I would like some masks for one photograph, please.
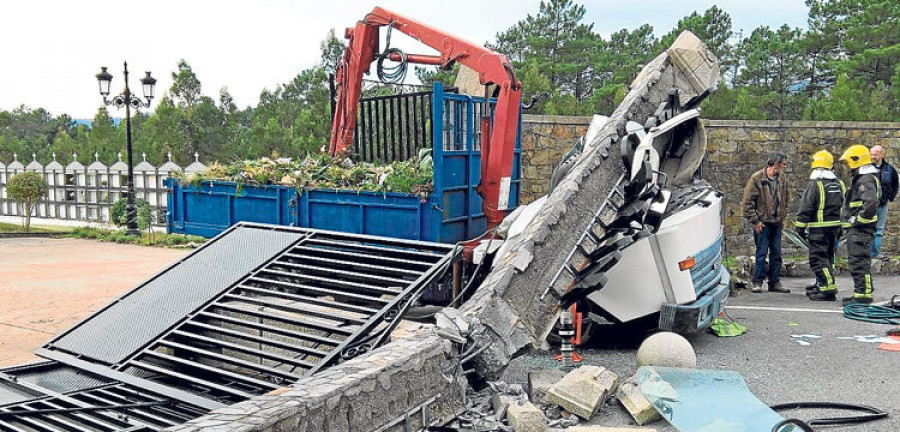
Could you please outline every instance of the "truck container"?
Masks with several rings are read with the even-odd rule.
[[[486,228],[481,199],[475,190],[481,178],[481,144],[478,126],[485,98],[446,92],[440,83],[435,83],[433,91],[371,98],[361,100],[353,152],[354,160],[386,163],[415,157],[421,149],[430,148],[433,161],[433,191],[423,198],[417,194],[305,188],[298,190],[290,186],[238,184],[224,181],[205,181],[198,185],[184,184],[173,178],[165,180],[168,191],[167,232],[211,237],[242,221],[333,230],[406,239],[453,243],[481,235]],[[520,127],[517,136],[508,208],[513,209],[520,203],[521,161]]]

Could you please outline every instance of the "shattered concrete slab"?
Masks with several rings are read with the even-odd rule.
[[[567,374],[563,379],[549,389],[545,398],[549,403],[558,405],[573,414],[589,421],[618,386],[618,375],[600,366],[584,365]]]
[[[555,321],[557,300],[573,281],[567,275],[554,280],[567,255],[593,218],[598,205],[603,202],[623,171],[618,142],[625,132],[625,124],[630,120],[641,122],[654,113],[658,106],[667,99],[670,90],[677,87],[683,100],[690,100],[716,88],[718,62],[693,35],[678,38],[670,51],[677,54],[679,67],[674,63],[669,52],[663,53],[647,64],[632,84],[630,91],[595,139],[586,144],[584,152],[560,184],[553,191],[523,234],[510,240],[510,253],[498,263],[473,296],[460,310],[463,315],[478,319],[485,329],[479,342],[488,347],[475,359],[477,372],[488,380],[496,380],[514,356],[540,346]],[[576,253],[572,261],[582,260],[586,258]],[[542,296],[545,290],[551,286],[550,295]]]
[[[527,393],[530,400],[537,403],[545,403],[545,397],[548,391],[565,377],[567,373],[565,371],[557,369],[546,369],[542,370],[528,371]]]
[[[567,432],[656,432],[656,428],[644,427],[615,427],[593,426],[575,426],[564,430]]]
[[[543,415],[543,413],[538,407],[531,403],[526,401],[518,401],[509,405],[507,409],[507,418],[510,424],[516,432],[545,432],[547,428],[547,422]]]
[[[616,392],[616,397],[622,405],[639,426],[662,419],[659,413],[641,392],[639,388],[635,377],[633,376],[621,382]]]

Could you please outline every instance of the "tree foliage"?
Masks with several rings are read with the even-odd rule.
[[[29,171],[15,175],[11,178],[6,186],[7,192],[12,200],[23,205],[24,225],[25,232],[29,232],[30,228],[30,220],[34,209],[39,200],[47,195],[48,191],[48,186],[46,181],[42,175],[36,172]]]
[[[529,113],[572,115],[609,114],[618,105],[641,68],[671,44],[683,30],[690,30],[704,40],[719,59],[723,73],[720,88],[704,102],[704,117],[718,119],[750,119],[900,121],[900,3],[895,0],[805,0],[809,10],[808,30],[786,26],[763,26],[743,32],[734,30],[731,16],[719,6],[694,11],[680,19],[673,29],[655,29],[648,25],[621,29],[600,29],[586,20],[588,6],[573,0],[544,0],[533,10],[527,10],[516,24],[500,32],[485,45],[510,58],[523,85],[523,101],[542,96]],[[153,113],[137,112],[132,117],[134,153],[157,165],[171,152],[176,163],[189,164],[196,152],[204,162],[250,159],[273,154],[298,158],[319,152],[328,143],[331,121],[329,82],[346,48],[331,29],[320,44],[320,59],[316,64],[297,73],[291,80],[262,91],[256,104],[239,108],[226,87],[208,91],[186,58],[174,65],[172,86],[165,91]],[[77,151],[82,163],[92,159],[95,153],[108,164],[125,152],[125,123],[113,118],[124,113],[100,106],[89,125],[78,124],[66,114],[55,117],[45,110],[22,105],[9,111],[0,110],[0,161],[27,160],[32,153],[44,164],[54,158],[65,166]],[[413,73],[424,86],[439,81],[453,87],[458,65],[447,70],[418,66]],[[391,86],[368,86],[363,95],[384,95],[395,91]]]

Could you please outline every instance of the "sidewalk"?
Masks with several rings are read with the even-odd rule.
[[[91,313],[189,253],[191,249],[175,249],[155,248],[99,242],[91,240],[40,238],[0,238],[0,367],[32,362],[39,358],[30,353],[59,333],[75,324]]]

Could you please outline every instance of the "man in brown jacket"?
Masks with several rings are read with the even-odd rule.
[[[747,182],[743,193],[742,202],[744,216],[753,228],[756,250],[756,261],[752,292],[757,293],[762,292],[762,283],[767,277],[769,292],[790,293],[789,289],[783,287],[780,281],[780,269],[782,265],[781,244],[782,227],[788,212],[787,208],[789,197],[786,175],[784,174],[787,164],[785,153],[772,153],[767,159],[765,168],[752,174]]]

